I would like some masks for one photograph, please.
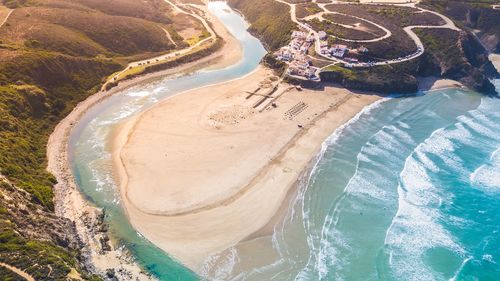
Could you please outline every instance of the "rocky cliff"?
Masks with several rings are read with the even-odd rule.
[[[338,83],[349,89],[369,91],[383,93],[409,93],[416,92],[418,88],[417,77],[435,76],[459,81],[469,88],[488,95],[497,95],[494,85],[490,82],[490,78],[498,78],[499,74],[488,58],[488,52],[474,34],[469,31],[458,32],[446,29],[423,29],[417,31],[425,47],[425,53],[415,60],[391,65],[373,67],[369,69],[361,68],[348,69],[338,66],[328,68],[321,72],[321,81]]]

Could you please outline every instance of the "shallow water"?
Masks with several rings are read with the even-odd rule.
[[[500,136],[500,100],[483,97],[476,93],[451,89],[435,91],[411,98],[392,98],[368,107],[326,141],[313,169],[301,179],[301,187],[283,223],[276,226],[274,235],[242,243],[207,259],[202,275],[213,280],[497,280],[500,275]],[[79,124],[71,136],[70,153],[73,172],[81,189],[88,199],[106,210],[111,232],[145,269],[162,280],[195,280],[200,278],[146,240],[130,226],[121,208],[111,167],[111,158],[108,140],[116,125],[128,117],[144,110],[162,99],[186,90],[239,77],[253,70],[265,52],[260,43],[246,32],[246,24],[236,13],[224,11],[227,7],[223,2],[210,2],[210,8],[230,29],[243,44],[245,55],[243,61],[231,68],[213,71],[202,71],[186,76],[163,80],[138,86],[112,97],[91,110]]]
[[[500,276],[500,129],[500,100],[484,97],[476,93],[455,89],[430,92],[413,98],[394,98],[372,105],[327,140],[314,168],[302,179],[302,187],[284,223],[276,227],[274,235],[246,243],[219,254],[222,258],[231,255],[232,259],[221,259],[215,264],[226,271],[218,271],[218,277],[234,280],[498,280]]]
[[[195,274],[172,259],[165,253],[150,243],[134,230],[128,221],[120,204],[120,199],[112,170],[112,161],[110,151],[109,139],[117,125],[131,116],[149,108],[160,100],[187,90],[237,78],[249,73],[255,69],[266,52],[260,42],[246,31],[248,25],[237,13],[230,11],[224,2],[210,2],[209,8],[226,26],[229,30],[242,44],[244,55],[242,60],[236,65],[220,70],[203,70],[180,77],[172,77],[154,82],[136,86],[121,93],[111,97],[91,109],[76,127],[71,136],[70,143],[70,159],[72,170],[79,187],[89,200],[106,211],[106,220],[109,224],[111,234],[117,239],[124,248],[130,251],[137,262],[149,272],[162,280],[195,280],[200,278]]]

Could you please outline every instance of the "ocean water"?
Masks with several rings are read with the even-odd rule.
[[[311,171],[302,177],[301,186],[284,222],[276,227],[273,235],[244,243],[219,254],[220,257],[235,256],[214,264],[226,271],[206,275],[211,279],[244,280],[500,280],[500,99],[486,97],[473,92],[456,89],[446,89],[426,93],[410,98],[390,98],[370,106],[330,137],[323,145],[323,149]]]
[[[90,110],[71,135],[70,154],[73,173],[81,190],[91,202],[105,209],[111,233],[144,269],[161,280],[471,280],[500,280],[500,100],[486,97],[473,92],[455,89],[433,91],[409,98],[389,98],[368,107],[347,124],[335,132],[323,145],[322,150],[310,170],[301,178],[299,188],[282,223],[277,224],[272,235],[244,242],[207,258],[200,276],[186,268],[150,243],[131,227],[121,206],[112,169],[109,139],[117,125],[128,117],[147,109],[160,100],[189,89],[237,78],[254,70],[265,52],[260,42],[246,32],[247,25],[238,14],[228,11],[224,2],[210,2],[209,7],[242,43],[245,58],[238,64],[224,70],[203,71],[137,86],[112,97]]]

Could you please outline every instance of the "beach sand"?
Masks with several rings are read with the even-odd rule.
[[[287,195],[311,160],[318,152],[323,141],[338,127],[350,119],[366,106],[379,99],[378,96],[355,94],[345,89],[332,87],[316,90],[299,90],[287,84],[281,84],[272,93],[275,77],[269,69],[261,68],[242,79],[194,90],[171,97],[122,125],[115,138],[113,152],[120,181],[123,203],[132,225],[153,243],[193,270],[199,272],[204,259],[211,254],[236,244],[265,227],[279,210]],[[249,95],[259,87],[258,95]]]
[[[419,90],[422,91],[427,91],[443,89],[452,88],[467,88],[460,82],[455,80],[447,79],[443,79],[438,77],[434,77],[433,76],[429,77],[419,78]]]
[[[112,95],[117,94],[131,86],[146,83],[174,74],[187,73],[209,66],[213,68],[223,68],[236,63],[242,58],[242,49],[240,43],[233,37],[228,32],[215,16],[209,16],[215,32],[226,41],[222,49],[210,55],[199,60],[166,70],[141,76],[130,80],[123,81],[116,87],[109,91],[96,93],[77,105],[69,115],[59,123],[50,137],[47,146],[48,169],[57,179],[58,183],[54,186],[56,213],[75,222],[78,233],[85,247],[82,251],[88,265],[93,271],[104,275],[107,269],[115,269],[118,280],[129,280],[130,276],[134,276],[134,280],[151,280],[152,278],[143,272],[141,268],[131,260],[128,254],[122,250],[112,246],[112,250],[103,252],[99,239],[108,233],[99,232],[98,217],[101,211],[86,200],[80,192],[73,178],[68,159],[68,139],[73,128],[91,107],[99,103]]]
[[[498,72],[500,72],[500,54],[495,54],[493,53],[489,55],[489,58],[493,65],[494,65]]]

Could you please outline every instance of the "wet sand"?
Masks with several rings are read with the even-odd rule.
[[[366,106],[380,98],[376,96],[355,94],[345,89],[330,87],[319,90],[298,90],[287,84],[280,84],[275,91],[271,90],[277,78],[267,69],[262,67],[250,75],[238,80],[189,91],[167,99],[144,113],[128,121],[119,129],[114,141],[113,156],[119,177],[123,202],[132,225],[153,243],[198,273],[206,257],[236,244],[265,227],[280,209],[287,195],[312,158],[317,154],[323,141],[337,128],[354,116]],[[250,94],[260,87],[256,95]],[[265,95],[272,96],[264,100]]]
[[[128,280],[130,275],[139,280],[151,280],[151,277],[144,273],[140,267],[131,260],[127,252],[113,247],[111,251],[102,251],[99,239],[106,234],[98,231],[99,225],[97,225],[98,217],[101,211],[86,200],[79,191],[72,174],[68,157],[68,142],[71,131],[88,110],[112,95],[117,94],[134,85],[146,83],[174,74],[187,73],[209,66],[213,68],[224,68],[238,62],[242,56],[242,49],[240,43],[233,37],[228,32],[215,16],[210,16],[211,22],[215,31],[225,42],[222,49],[202,59],[166,70],[137,77],[133,79],[121,82],[118,86],[108,91],[96,93],[77,105],[69,115],[59,123],[50,137],[47,145],[48,171],[56,176],[58,183],[54,187],[56,211],[58,215],[74,220],[80,238],[86,247],[82,250],[87,263],[95,271],[104,275],[108,268],[116,269],[119,280]]]

